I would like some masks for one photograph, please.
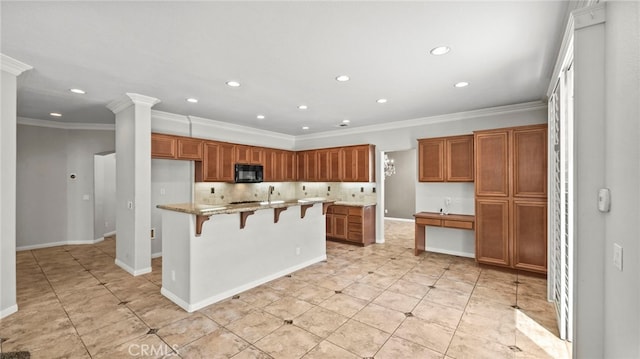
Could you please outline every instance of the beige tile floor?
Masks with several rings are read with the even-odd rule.
[[[33,358],[139,358],[162,357],[204,358],[489,358],[569,358],[570,345],[558,339],[553,306],[545,300],[546,280],[535,276],[479,267],[472,259],[432,253],[413,256],[413,223],[386,220],[385,225],[386,244],[375,244],[364,248],[331,242],[327,243],[327,260],[193,313],[187,313],[161,295],[161,259],[153,259],[153,273],[133,278],[114,264],[115,240],[111,238],[94,245],[64,246],[17,253],[17,283],[19,312],[0,320],[0,344],[3,354],[27,350]]]

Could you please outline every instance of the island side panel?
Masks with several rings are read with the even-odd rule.
[[[162,213],[162,229],[163,233],[162,260],[162,288],[161,293],[173,301],[184,309],[189,310],[191,277],[190,264],[190,250],[191,240],[195,235],[195,215],[172,211],[164,210]]]
[[[306,211],[305,218],[300,218],[300,206],[293,206],[282,212],[278,223],[274,223],[273,209],[258,210],[248,218],[245,229],[240,229],[240,217],[238,213],[215,215],[204,224],[201,237],[191,237],[191,295],[190,310],[193,311],[307,266],[326,259],[325,228],[325,217],[322,213],[322,204],[318,203]]]

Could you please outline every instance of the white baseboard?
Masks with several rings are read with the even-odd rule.
[[[94,243],[98,243],[104,241],[104,237],[99,237],[101,238],[94,239],[93,243],[96,244]]]
[[[4,318],[18,311],[18,305],[16,304],[13,305],[7,308],[0,310],[0,319]]]
[[[162,252],[156,252],[158,253],[153,253],[151,254],[151,258],[157,258],[162,257]]]
[[[111,236],[116,235],[116,231],[113,231],[109,232],[105,233],[104,232],[103,237],[107,237]]]
[[[163,287],[160,292],[179,306],[189,312],[195,311],[233,296],[237,294],[256,287],[265,283],[281,277],[327,259],[326,254],[315,258],[258,279],[207,298],[195,303],[191,304]]]
[[[475,258],[475,253],[470,253],[464,252],[454,251],[438,248],[426,247],[426,251],[445,254],[458,256],[462,257]]]
[[[89,244],[93,244],[96,242],[93,240],[88,240],[84,241],[65,241],[45,243],[32,245],[22,246],[17,247],[15,251],[21,251],[37,249],[53,247],[67,245],[76,245]]]
[[[149,273],[152,271],[152,267],[144,268],[139,270],[135,270],[131,267],[125,263],[116,258],[115,260],[115,264],[134,276],[136,276]]]
[[[414,221],[414,219],[399,218],[389,217],[384,217],[384,220],[389,220],[405,222],[409,222],[413,223]]]

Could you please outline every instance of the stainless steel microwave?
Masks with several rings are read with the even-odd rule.
[[[235,183],[258,183],[263,182],[263,166],[261,165],[239,164],[235,164]]]

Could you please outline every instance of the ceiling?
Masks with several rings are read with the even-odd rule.
[[[293,135],[307,134],[335,130],[346,119],[352,128],[519,103],[544,100],[562,38],[569,3],[565,1],[377,2],[300,1],[278,2],[148,2],[61,2],[1,1],[1,53],[35,67],[20,76],[18,82],[18,117],[77,123],[114,123],[114,115],[105,106],[128,91],[161,99],[154,109],[184,115],[190,115]],[[433,56],[428,51],[442,44],[452,49],[447,55]],[[86,90],[84,95],[70,93],[71,87]],[[335,77],[348,74],[350,81],[338,82]],[[466,88],[454,88],[459,81],[470,82]],[[225,83],[232,79],[242,84],[234,88]],[[186,98],[197,98],[198,104],[187,103]],[[52,118],[50,112],[59,112],[63,117]],[[297,109],[300,104],[308,105],[307,111]],[[383,97],[388,103],[376,103]]]

